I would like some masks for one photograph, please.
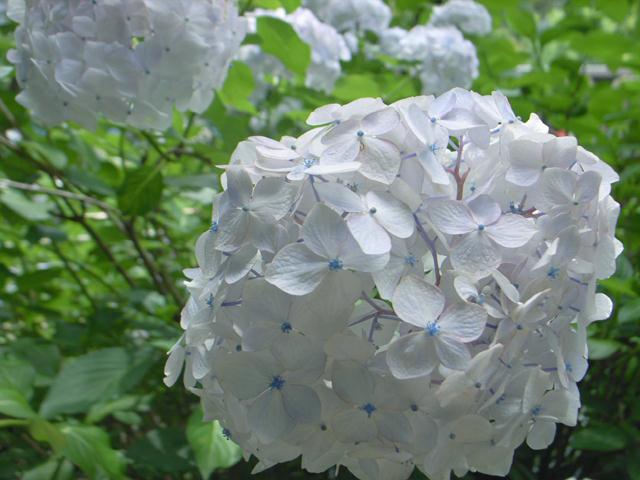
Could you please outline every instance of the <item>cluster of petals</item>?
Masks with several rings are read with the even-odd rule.
[[[612,302],[595,288],[597,280],[612,276],[622,246],[614,236],[619,207],[609,194],[618,177],[612,169],[569,137],[555,137],[534,113],[525,123],[515,116],[503,94],[483,95],[457,88],[438,97],[412,97],[387,105],[380,99],[364,98],[345,105],[328,104],[308,116],[309,130],[297,137],[252,137],[239,144],[223,177],[225,190],[215,197],[211,228],[200,236],[196,245],[197,267],[185,271],[191,296],[182,314],[183,335],[168,354],[165,383],[172,386],[182,374],[185,387],[201,398],[207,419],[219,419],[228,437],[257,459],[256,472],[301,456],[301,467],[313,473],[341,465],[363,480],[406,480],[417,467],[433,480],[444,480],[470,471],[502,476],[509,472],[515,449],[525,441],[533,449],[544,449],[553,441],[557,424],[576,425],[580,401],[577,384],[587,372],[587,325],[610,316]]]
[[[304,5],[311,10],[323,21],[333,26],[337,30],[342,33],[357,32],[361,33],[369,31],[379,35],[390,26],[392,15],[390,7],[382,0],[304,0]]]
[[[344,37],[330,25],[319,20],[310,9],[300,8],[289,14],[282,8],[273,10],[263,9],[257,9],[245,15],[248,21],[248,30],[252,33],[256,32],[258,17],[267,16],[277,18],[290,24],[303,42],[309,45],[311,49],[311,61],[306,74],[305,83],[307,87],[328,93],[332,91],[336,81],[341,75],[341,61],[350,61],[351,53]],[[248,64],[252,69],[257,86],[253,96],[256,101],[264,98],[269,88],[270,79],[286,77],[290,76],[285,66],[275,57],[262,51],[258,45],[243,45],[238,53],[238,58]]]
[[[485,35],[491,32],[492,26],[492,20],[490,14],[484,6],[472,0],[449,0],[446,4],[434,6],[432,14],[428,24],[435,26],[454,26],[464,33],[471,35]]]
[[[9,60],[16,65],[16,77],[22,89],[17,100],[49,126],[70,120],[92,129],[100,117],[141,128],[165,129],[171,124],[173,108],[201,113],[211,104],[215,90],[224,83],[229,64],[245,35],[245,23],[232,0],[179,0],[172,2],[157,0],[72,0],[61,2],[46,0],[10,0],[9,13],[19,25],[16,31],[16,48],[9,53]]]

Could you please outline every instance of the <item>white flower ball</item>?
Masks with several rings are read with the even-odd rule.
[[[408,31],[398,27],[390,28],[382,34],[380,44],[381,51],[386,54],[407,61],[416,62],[416,73],[421,80],[423,93],[439,94],[455,87],[469,88],[474,80],[479,75],[478,69],[479,63],[475,46],[470,41],[465,39],[460,31],[454,27],[438,27],[419,25]]]
[[[314,15],[312,11],[305,8],[299,8],[288,15],[283,8],[273,10],[263,9],[257,9],[247,14],[248,28],[251,33],[255,33],[257,29],[257,19],[262,16],[269,16],[277,18],[290,24],[304,43],[308,44],[311,49],[311,61],[306,74],[305,85],[310,88],[328,93],[332,91],[337,80],[341,74],[341,61],[350,61],[351,53],[343,36],[336,31],[332,26],[322,22]],[[266,77],[290,77],[290,73],[280,61],[271,55],[263,52],[255,45],[244,45],[240,50],[238,57],[251,67],[255,77],[257,86],[253,96],[254,100],[263,100],[270,86]]]
[[[179,0],[172,2],[157,0],[72,0],[61,2],[49,0],[11,0],[14,5],[12,18],[21,25],[16,29],[16,49],[10,52],[10,59],[16,66],[17,78],[22,90],[17,100],[48,125],[70,120],[92,129],[99,117],[141,128],[165,129],[170,125],[174,106],[181,111],[203,112],[212,101],[214,89],[222,85],[231,60],[244,36],[245,27],[232,0]]]
[[[596,291],[596,280],[612,276],[622,245],[613,237],[620,206],[609,195],[617,173],[570,137],[555,137],[535,114],[525,124],[514,115],[505,97],[497,92],[488,97],[457,88],[442,95],[409,98],[387,106],[380,99],[364,98],[345,105],[332,104],[317,109],[308,119],[311,129],[297,138],[253,137],[239,145],[224,176],[225,191],[216,196],[211,227],[196,243],[197,268],[186,270],[190,298],[181,315],[184,334],[169,353],[165,383],[172,386],[182,372],[185,386],[201,398],[207,420],[218,419],[231,439],[259,460],[256,471],[302,456],[302,467],[313,473],[343,464],[362,480],[405,480],[416,466],[434,480],[475,471],[502,477],[509,472],[514,450],[525,441],[532,449],[545,449],[553,440],[557,424],[576,425],[580,400],[577,384],[587,371],[586,326],[611,315],[611,300]]]
[[[381,0],[305,0],[304,5],[311,10],[322,20],[328,23],[334,27],[340,32],[357,32],[370,31],[379,35],[389,26],[392,16],[392,12],[388,5]]]
[[[443,5],[434,6],[432,14],[429,23],[434,26],[455,26],[466,34],[477,35],[485,35],[491,32],[492,26],[492,20],[490,15],[486,8],[473,0],[450,0]]]

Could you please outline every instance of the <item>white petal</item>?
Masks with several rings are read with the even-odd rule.
[[[235,168],[229,168],[226,173],[226,192],[234,206],[247,206],[250,200],[253,187],[251,179],[245,170],[233,167]]]
[[[271,219],[279,220],[285,216],[290,210],[297,196],[298,190],[295,186],[273,177],[269,177],[261,180],[257,183],[253,193],[253,199],[250,204],[250,209],[253,214]]]
[[[464,370],[467,366],[471,358],[470,354],[466,346],[455,339],[443,334],[438,336],[435,342],[435,348],[439,359],[445,367],[457,370]]]
[[[499,252],[494,246],[483,232],[472,232],[464,237],[456,244],[451,253],[451,261],[454,267],[463,271],[471,273],[485,272],[500,266],[501,257]]]
[[[185,350],[182,346],[178,345],[172,349],[170,353],[164,368],[164,376],[165,374],[164,382],[166,386],[170,387],[175,384],[181,373],[183,368],[185,355]]]
[[[358,213],[354,213],[349,215],[346,219],[347,224],[351,233],[364,253],[368,255],[378,255],[388,253],[391,249],[391,241],[389,236],[385,230],[376,220],[373,215],[366,213],[362,214]]]
[[[341,164],[354,162],[360,151],[360,143],[355,138],[349,140],[331,145],[321,154],[320,158],[322,164]]]
[[[370,179],[384,184],[389,185],[395,180],[401,164],[401,156],[397,147],[392,143],[388,141],[369,137],[364,137],[362,141],[364,148],[357,159],[363,163],[359,173]]]
[[[355,361],[348,360],[334,362],[332,370],[332,386],[335,393],[344,401],[356,405],[362,405],[371,401],[375,385],[375,380],[371,373],[361,364]]]
[[[495,223],[486,227],[486,232],[489,237],[496,242],[501,245],[508,248],[516,248],[524,245],[536,234],[537,230],[532,220],[516,214],[505,214]]]
[[[375,438],[377,434],[377,427],[373,420],[367,416],[365,412],[361,410],[347,410],[337,414],[332,420],[332,427],[337,438],[342,441],[347,443],[364,442]]]
[[[485,328],[487,315],[485,310],[480,306],[467,303],[456,303],[445,309],[438,323],[440,325],[442,333],[460,342],[467,343],[475,340],[480,337]]]
[[[438,288],[415,276],[411,275],[404,278],[398,286],[394,294],[392,303],[397,314],[406,322],[419,327],[424,328],[430,322],[435,321],[444,308],[445,300],[444,296]]]
[[[373,416],[375,422],[381,435],[388,440],[392,442],[405,443],[411,442],[413,435],[412,427],[405,415],[399,412],[392,412],[380,411],[374,413]]]
[[[429,150],[425,150],[418,154],[418,160],[426,172],[434,183],[442,185],[450,185],[450,178],[443,166],[437,159],[435,155]]]
[[[540,209],[548,210],[558,205],[564,205],[573,201],[573,196],[577,181],[577,175],[573,172],[557,168],[547,168],[542,175],[542,180],[540,192],[541,202]]]
[[[276,256],[267,268],[265,277],[268,282],[276,286],[285,292],[294,295],[304,295],[310,293],[320,284],[322,280],[329,272],[329,265],[326,259],[315,254],[303,244],[291,244],[284,247]]]
[[[345,243],[352,239],[346,224],[342,217],[332,209],[322,204],[317,204],[310,212],[307,217],[303,226],[302,233],[305,245],[313,252],[329,260],[337,258]]]
[[[295,421],[285,410],[282,397],[281,392],[277,390],[267,390],[255,400],[248,410],[248,424],[251,429],[263,443],[270,443],[280,438],[293,429],[295,425]]]
[[[342,184],[330,182],[315,182],[315,188],[318,193],[321,200],[325,203],[342,211],[349,212],[363,212],[366,208],[362,198],[357,194]]]
[[[455,421],[450,427],[451,431],[455,436],[455,442],[467,443],[480,442],[489,439],[493,433],[493,429],[489,421],[483,417],[478,415],[467,415]]]
[[[553,442],[556,431],[556,424],[551,421],[536,421],[533,425],[527,437],[527,445],[534,450],[541,450],[546,448]]]
[[[478,229],[478,224],[474,219],[469,208],[463,202],[446,199],[439,199],[428,202],[426,211],[434,227],[446,234],[463,234],[471,232]]]
[[[502,211],[499,204],[488,195],[480,195],[469,202],[468,206],[469,206],[476,221],[477,224],[490,225],[494,223],[500,218]]]
[[[415,226],[413,217],[411,212],[407,206],[387,192],[371,191],[366,194],[367,203],[369,208],[375,208],[376,212],[373,216],[388,232],[399,238],[408,238],[413,234]]]
[[[241,246],[247,235],[250,220],[250,216],[248,213],[238,209],[234,209],[227,212],[221,217],[220,226],[215,238],[215,242],[216,248],[222,251],[232,251]]]
[[[362,128],[366,135],[374,136],[381,135],[390,131],[399,123],[400,117],[394,109],[389,107],[385,109],[374,112],[364,117],[361,122]]]
[[[242,352],[223,356],[219,358],[215,366],[218,377],[224,388],[237,398],[241,400],[245,400],[254,398],[268,388],[271,378],[262,371],[257,369],[249,354]]]
[[[281,392],[285,410],[292,419],[299,423],[312,423],[320,419],[321,407],[320,400],[316,392],[310,387],[303,385],[285,385]]]
[[[392,343],[386,353],[386,361],[393,376],[399,379],[408,379],[420,377],[427,375],[435,369],[438,363],[434,345],[433,339],[423,332],[418,332],[403,336]]]

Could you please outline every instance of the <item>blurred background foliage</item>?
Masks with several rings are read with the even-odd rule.
[[[194,265],[193,246],[197,236],[209,226],[211,197],[218,188],[219,164],[226,163],[237,142],[254,133],[276,137],[301,133],[306,115],[318,105],[377,95],[389,101],[420,93],[418,79],[390,72],[382,61],[358,55],[344,67],[344,74],[331,96],[305,89],[301,80],[309,61],[309,52],[277,22],[267,22],[245,41],[259,44],[280,56],[295,76],[275,83],[263,105],[248,100],[256,85],[246,64],[234,63],[227,82],[209,110],[199,117],[176,113],[171,130],[161,134],[104,124],[94,133],[71,125],[43,130],[14,99],[17,91],[13,70],[4,58],[13,41],[11,23],[0,28],[0,479],[136,478],[239,479],[248,477],[251,467],[216,424],[203,424],[196,399],[179,386],[168,390],[161,382],[165,352],[179,336],[178,316],[186,295],[181,284],[182,268]],[[510,479],[640,479],[640,262],[640,61],[639,2],[635,0],[481,0],[493,14],[494,30],[488,37],[475,38],[482,69],[473,89],[484,94],[498,88],[510,97],[515,111],[524,119],[537,111],[558,135],[571,134],[622,174],[613,194],[623,207],[617,236],[626,244],[615,277],[602,282],[601,288],[615,300],[614,318],[590,329],[591,369],[581,386],[583,401],[579,428],[561,428],[553,445],[542,453],[520,447]],[[433,4],[422,0],[391,0],[395,24],[407,27],[427,20]],[[320,475],[305,475],[294,462],[259,474],[256,479],[336,478],[336,471]],[[241,7],[295,8],[300,0],[244,0]],[[283,116],[275,114],[286,99],[299,99]],[[353,478],[346,471],[339,471],[337,479]]]

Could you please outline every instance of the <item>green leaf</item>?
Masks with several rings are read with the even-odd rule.
[[[109,437],[106,432],[96,426],[66,425],[60,429],[65,436],[65,446],[63,453],[68,459],[79,467],[89,476],[95,478],[100,473],[112,479],[124,478],[125,461],[122,454],[111,448]]]
[[[227,468],[238,462],[242,456],[242,451],[238,446],[223,435],[223,429],[217,421],[213,421],[203,422],[203,414],[201,408],[197,408],[193,413],[189,419],[187,426],[187,438],[193,450],[197,465],[201,474],[204,479],[208,479],[215,470]]]
[[[35,417],[37,415],[30,406],[28,401],[21,392],[13,388],[0,388],[0,413],[11,417],[27,419]]]
[[[608,452],[620,450],[625,447],[627,443],[627,439],[625,434],[622,430],[615,426],[603,425],[598,426],[594,425],[579,430],[571,436],[570,443],[572,447],[578,450],[590,450]]]
[[[306,72],[311,62],[311,48],[305,43],[300,38],[291,25],[284,21],[276,18],[266,16],[262,16],[257,18],[257,33],[261,39],[261,47],[264,52],[271,54],[280,59],[285,66],[292,72],[302,78],[306,75]]]
[[[618,313],[618,323],[627,323],[634,322],[640,320],[640,299],[636,299],[622,306]]]
[[[66,443],[63,433],[59,430],[58,426],[51,423],[41,418],[38,417],[31,420],[29,428],[29,432],[33,438],[41,442],[48,442],[56,453],[61,453]]]
[[[249,99],[255,88],[255,80],[252,72],[250,68],[247,64],[237,61],[232,63],[222,89],[218,92],[221,100],[226,105],[248,113],[256,113],[255,107]]]
[[[351,101],[363,97],[376,97],[381,96],[382,93],[380,85],[374,80],[371,75],[361,74],[352,74],[339,79],[333,92],[335,97],[343,101]]]
[[[5,189],[0,192],[0,202],[1,202],[16,213],[27,220],[34,221],[41,221],[49,218],[49,210],[53,207],[49,199],[42,197],[38,200],[33,200],[22,193],[9,189]]]
[[[116,393],[128,370],[130,359],[125,350],[121,348],[112,348],[108,349],[98,350],[74,359],[65,364],[49,390],[40,408],[40,412],[46,419],[61,413],[78,413],[87,411],[93,404],[103,401]]]
[[[164,185],[162,174],[158,168],[144,166],[132,171],[128,172],[126,176],[118,196],[118,203],[119,207],[124,213],[132,215],[143,215],[157,208],[161,202]]]
[[[31,141],[23,141],[21,145],[34,157],[39,160],[50,164],[59,169],[64,168],[68,161],[66,154],[63,151],[59,150],[52,146],[42,142],[39,143]]]
[[[111,401],[103,402],[93,405],[89,411],[85,420],[86,423],[95,423],[99,422],[109,415],[110,415],[116,412],[134,409],[140,401],[140,397],[133,395],[126,395]]]
[[[301,0],[280,0],[280,2],[287,12],[290,13],[294,11],[301,6],[302,2]]]
[[[621,343],[614,340],[608,339],[597,339],[592,338],[588,339],[589,355],[590,360],[601,360],[609,357],[618,351],[622,347]]]
[[[24,473],[21,478],[23,480],[71,480],[73,477],[73,464],[63,458],[51,458],[50,460]]]

